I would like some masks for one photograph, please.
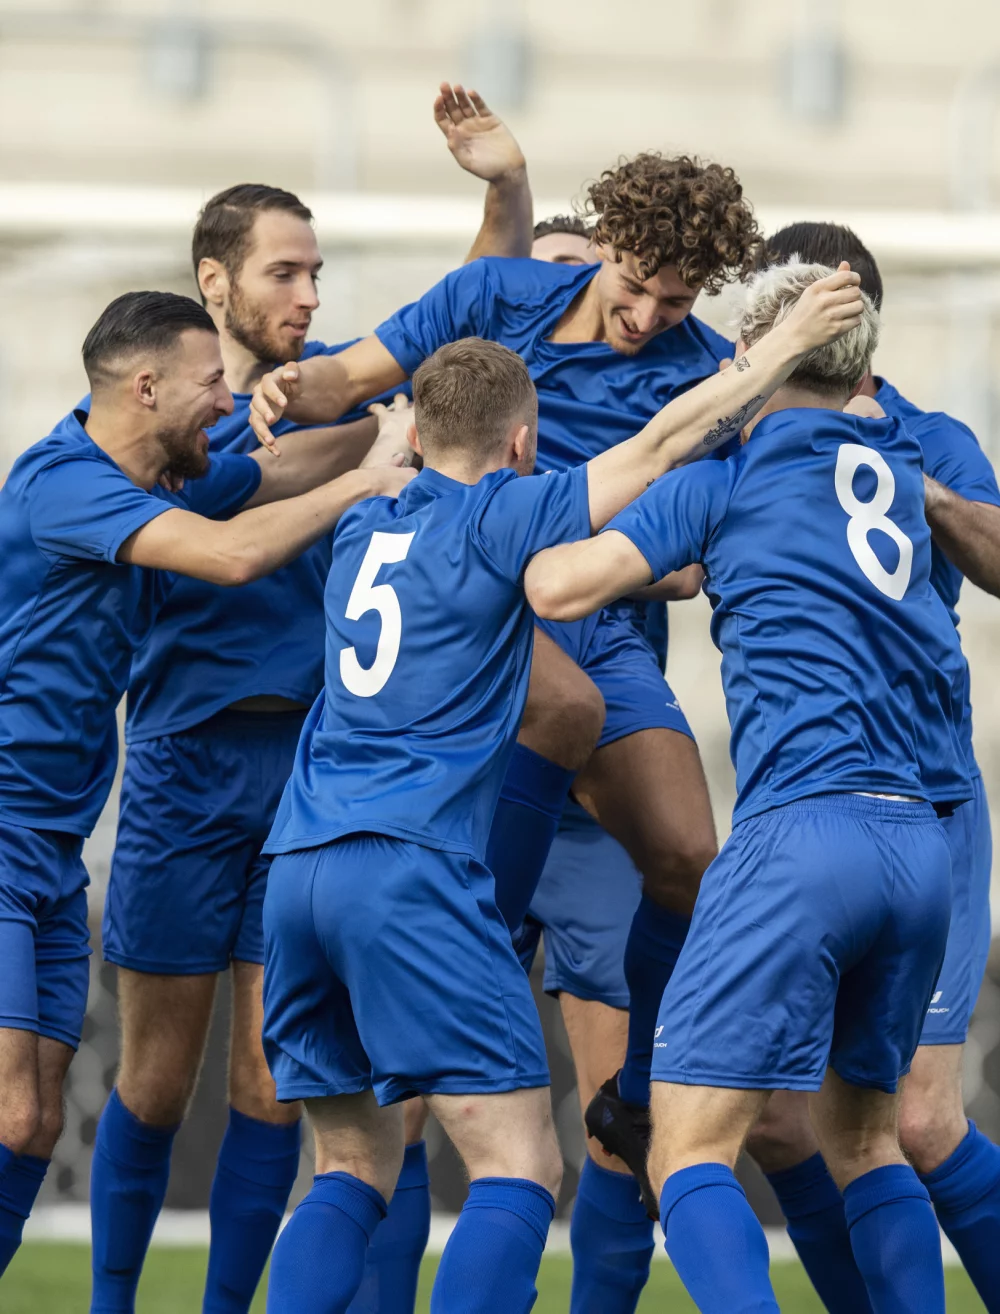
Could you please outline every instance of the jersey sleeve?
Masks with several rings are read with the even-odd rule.
[[[500,572],[513,583],[520,583],[525,567],[532,556],[550,546],[590,537],[591,529],[586,465],[565,472],[508,479],[497,487],[482,509],[477,528],[480,545],[485,555]]]
[[[375,329],[376,335],[404,371],[409,375],[440,346],[470,336],[487,337],[493,293],[489,260],[479,259],[451,272],[417,301],[403,308]]]
[[[125,474],[110,462],[82,458],[60,462],[40,470],[32,480],[28,494],[31,532],[38,549],[51,556],[114,562],[125,539],[171,507],[170,503],[134,485]]]
[[[199,478],[185,481],[184,487],[176,497],[178,505],[197,514],[214,519],[226,519],[235,513],[253,496],[260,484],[262,473],[259,463],[247,455],[230,453],[211,456],[207,473]]]
[[[959,421],[940,413],[929,413],[905,421],[906,427],[920,443],[924,457],[924,468],[927,474],[967,500],[1000,506],[1000,490],[993,467],[971,430]]]
[[[663,475],[645,492],[609,522],[601,532],[615,530],[629,538],[649,564],[655,580],[702,560],[709,539],[725,515],[732,486],[732,474],[728,463],[703,461]]]

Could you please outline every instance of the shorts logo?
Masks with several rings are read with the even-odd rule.
[[[654,1034],[654,1048],[667,1048],[667,1042],[660,1041],[660,1037],[664,1029],[662,1025],[656,1027]]]
[[[928,1014],[940,1015],[950,1013],[950,1007],[933,1007],[939,1002],[942,997],[943,991],[939,990],[933,994],[931,1001],[931,1005],[928,1009]]]

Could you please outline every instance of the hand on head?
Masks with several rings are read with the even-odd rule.
[[[850,270],[848,262],[842,262],[836,272],[809,285],[783,322],[798,332],[804,352],[825,345],[860,325],[864,314],[864,305],[860,289],[860,276]]]

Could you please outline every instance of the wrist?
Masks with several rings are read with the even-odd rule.
[[[528,185],[528,180],[526,164],[522,157],[521,162],[490,179],[490,185],[502,191],[511,192],[518,192],[526,189]]]

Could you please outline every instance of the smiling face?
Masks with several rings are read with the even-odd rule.
[[[189,329],[182,333],[171,350],[164,355],[152,381],[155,389],[155,435],[163,450],[169,472],[181,478],[197,478],[207,472],[209,443],[205,430],[233,411],[233,398],[225,381],[218,335],[197,329]]]
[[[618,262],[607,248],[597,248],[603,262],[594,282],[594,291],[599,303],[605,339],[610,346],[625,355],[635,355],[656,335],[680,323],[691,311],[700,289],[690,287],[682,281],[675,266],[663,266],[651,277],[643,280],[639,277],[637,256],[625,251]]]
[[[319,304],[317,284],[322,262],[312,224],[292,213],[275,209],[257,213],[245,257],[239,270],[225,280],[223,308],[225,328],[232,337],[262,363],[284,362],[300,358],[313,315]]]

